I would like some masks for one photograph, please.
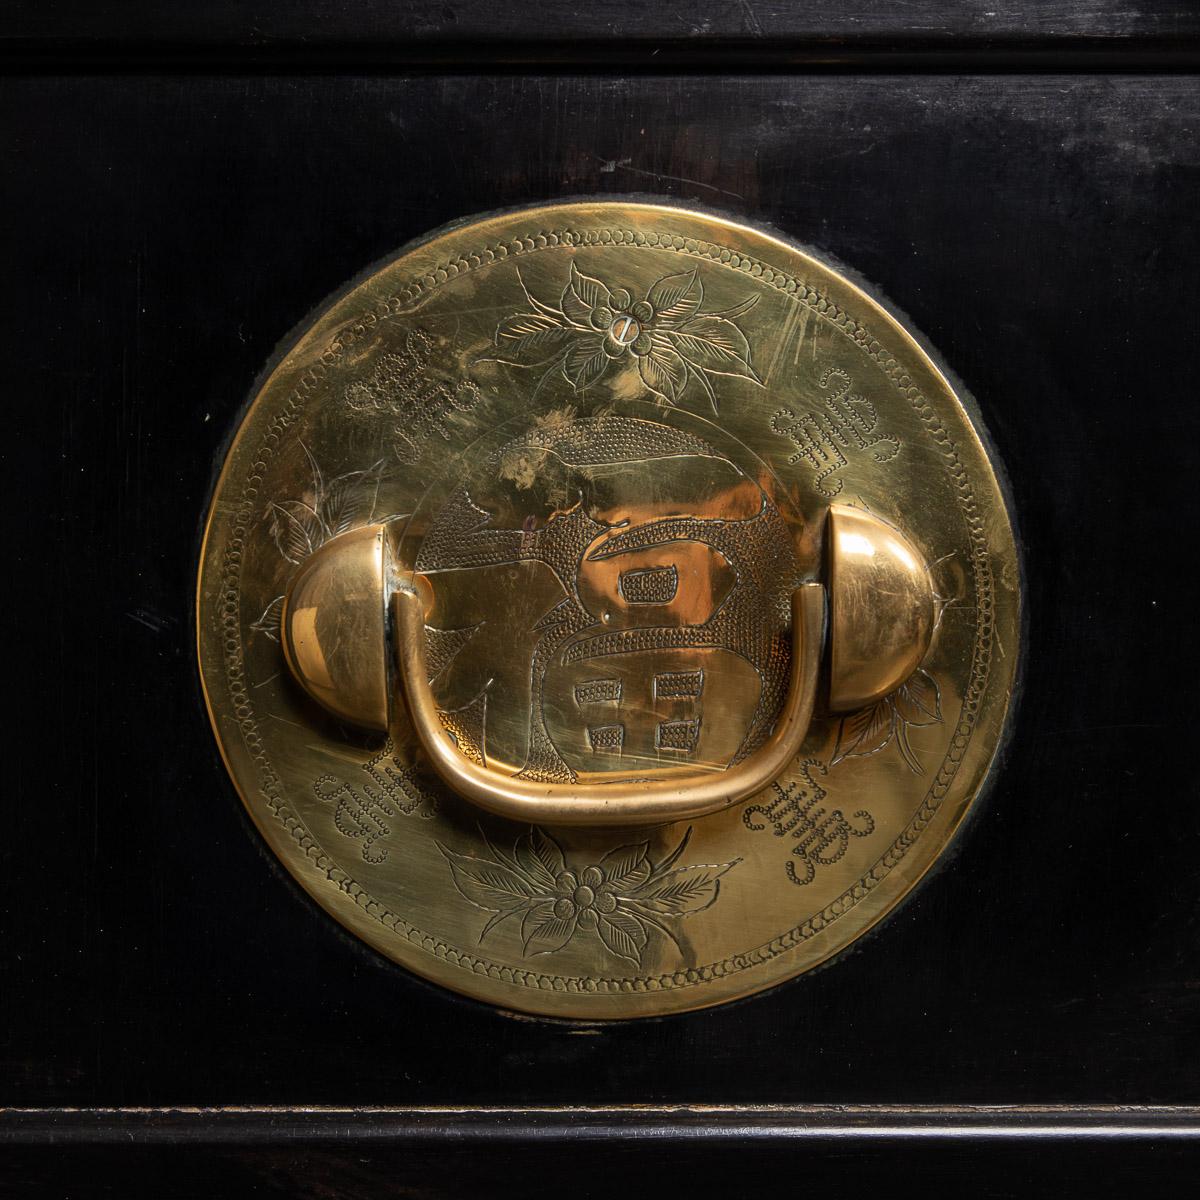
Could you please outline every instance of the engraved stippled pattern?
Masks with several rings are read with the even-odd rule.
[[[433,514],[424,532],[414,566],[425,575],[518,562],[537,562],[549,567],[563,588],[563,597],[528,630],[539,635],[531,648],[529,746],[519,777],[545,781],[576,782],[575,773],[559,750],[545,717],[545,677],[552,660],[570,665],[652,650],[728,649],[753,666],[761,685],[747,731],[731,762],[739,762],[761,746],[785,691],[788,653],[779,614],[785,611],[795,567],[785,523],[776,506],[759,490],[759,510],[744,520],[667,516],[630,527],[604,525],[579,505],[552,515],[540,529],[496,527],[464,483]],[[592,564],[638,551],[655,550],[684,542],[711,547],[730,568],[738,584],[708,619],[689,624],[668,624],[659,612],[646,624],[592,634],[598,613],[590,611],[579,591],[585,557]],[[528,451],[545,449],[558,464],[575,467],[697,456],[733,467],[703,440],[653,422],[608,414],[599,418],[568,419],[523,434],[490,455],[479,472],[485,479],[509,469],[522,474],[534,468]],[[679,576],[674,565],[620,572],[618,590],[628,603],[662,606],[675,598]],[[592,750],[615,749],[615,743],[591,740]]]

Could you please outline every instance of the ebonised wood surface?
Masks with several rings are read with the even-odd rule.
[[[535,6],[482,0],[359,0],[354,4],[335,0],[206,0],[201,4],[166,5],[150,0],[97,4],[81,0],[10,0],[0,31],[0,40],[19,43],[51,38],[116,46],[134,40],[206,46],[302,43],[315,47],[354,43],[360,50],[381,42],[476,42],[484,44],[584,39],[596,44],[619,39],[659,41],[753,39],[766,44],[790,39],[859,42],[869,38],[896,40],[975,38],[1038,41],[1079,38],[1127,43],[1136,38],[1180,39],[1200,35],[1200,10],[1187,0],[965,0],[952,4],[939,0],[697,0],[648,3],[643,0],[614,0],[589,6],[574,0],[543,0]]]
[[[9,227],[1,327],[7,335],[4,525],[9,732],[0,873],[0,1103],[17,1106],[311,1104],[585,1105],[633,1103],[1186,1104],[1200,1095],[1199,830],[1195,769],[1196,643],[1191,562],[1197,529],[1200,89],[1189,74],[879,74],[354,73],[175,75],[146,72],[15,76],[0,83],[0,206]],[[1003,771],[952,858],[903,909],[834,965],[734,1007],[661,1020],[590,1028],[511,1017],[422,984],[351,939],[304,897],[260,845],[215,753],[193,667],[191,606],[201,517],[223,448],[258,370],[306,312],[370,262],[443,222],[487,209],[571,195],[636,192],[695,202],[764,223],[843,260],[903,309],[975,395],[1010,477],[1025,556],[1029,624],[1022,694]],[[350,1149],[166,1160],[152,1147],[138,1160],[99,1148],[67,1161],[34,1149],[4,1152],[0,1181],[72,1196],[132,1175],[140,1186],[255,1186],[264,1194],[347,1195],[369,1178],[454,1195],[429,1148],[365,1157]],[[1150,1184],[1184,1177],[1184,1150],[1163,1145],[1090,1158],[1060,1146],[1039,1173],[1015,1151],[975,1146],[937,1158],[932,1183],[983,1170],[991,1188],[1080,1177]],[[477,1194],[501,1194],[532,1161],[557,1178],[575,1151],[547,1148],[460,1163]],[[818,1154],[827,1169],[869,1187],[925,1159],[917,1149],[848,1151]],[[1190,19],[1183,8],[1109,6],[1113,32],[1170,34]],[[636,1178],[660,1169],[633,1138],[612,1151]],[[778,1147],[737,1180],[779,1178]],[[720,1152],[707,1148],[687,1160],[716,1180]]]

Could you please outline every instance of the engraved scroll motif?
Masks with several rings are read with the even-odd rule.
[[[419,463],[430,442],[436,439],[449,443],[451,437],[451,423],[456,414],[471,412],[482,397],[476,384],[466,379],[454,383],[438,379],[430,364],[434,341],[421,328],[408,331],[403,348],[383,355],[376,359],[369,374],[347,386],[343,394],[344,409],[358,417],[382,419],[386,424],[394,452],[399,461],[407,465]]]
[[[827,768],[817,760],[809,759],[800,765],[801,779],[785,785],[772,784],[774,794],[769,800],[748,806],[742,813],[744,826],[753,831],[763,831],[769,827],[776,838],[790,837],[795,843],[784,869],[790,882],[805,887],[815,879],[818,867],[831,865],[845,856],[852,838],[865,838],[875,831],[875,821],[868,811],[860,810],[847,817],[840,808],[830,808],[822,805],[828,793],[814,778],[813,771],[825,776]]]
[[[541,564],[544,612],[521,627],[488,614],[467,629],[426,629],[432,650],[429,676],[447,680],[460,660],[466,673],[483,669],[482,686],[524,717],[524,739],[506,751],[520,778],[572,784],[582,768],[576,751],[586,727],[588,757],[629,755],[635,732],[643,759],[673,764],[692,755],[727,767],[753,753],[767,737],[783,699],[790,652],[785,631],[787,603],[797,570],[783,517],[759,485],[708,444],[690,434],[656,422],[613,416],[576,419],[562,413],[500,449],[477,472],[480,489],[496,479],[515,485],[520,506],[523,486],[536,479],[540,488],[552,487],[556,471],[562,488],[540,528],[516,511],[495,512],[476,503],[466,483],[431,517],[414,566],[437,586],[439,576],[517,564]],[[716,480],[721,488],[711,516],[699,501],[693,510],[704,515],[613,514],[606,489],[621,472],[654,470],[662,480],[685,460],[692,489]],[[724,654],[735,656],[752,686],[744,714],[709,725],[703,722],[704,664]],[[495,756],[487,723],[491,709],[474,692],[463,691],[470,704],[442,714],[461,751],[479,762]],[[702,590],[676,599],[677,561],[704,564],[688,578],[705,580]],[[696,752],[704,738],[714,757]],[[607,592],[596,580],[617,579]],[[646,713],[658,723],[642,729]],[[477,638],[472,655],[460,653]],[[660,559],[650,570],[646,555]]]
[[[482,834],[489,858],[461,855],[438,843],[459,892],[473,905],[493,914],[479,934],[480,943],[503,922],[519,917],[524,955],[552,954],[568,945],[578,934],[594,934],[610,953],[641,966],[643,954],[654,933],[667,939],[680,949],[672,922],[708,908],[718,899],[721,878],[741,860],[676,867],[691,838],[690,827],[674,850],[656,864],[649,858],[647,842],[619,846],[592,864],[570,865],[560,845],[548,834],[535,826],[517,840],[508,854],[500,851]]]
[[[758,297],[751,297],[729,310],[703,312],[704,288],[698,270],[658,278],[637,301],[626,287],[612,288],[597,278],[582,274],[572,261],[568,280],[557,306],[541,301],[530,292],[517,272],[530,309],[500,323],[495,334],[498,361],[514,366],[544,368],[539,389],[558,371],[579,393],[601,380],[609,371],[635,364],[644,386],[663,403],[677,405],[693,382],[703,392],[715,413],[719,406],[711,377],[735,376],[763,384],[752,365],[750,344],[736,320],[754,307]]]
[[[894,435],[877,433],[878,415],[873,404],[860,394],[851,394],[852,380],[841,368],[827,368],[818,381],[821,389],[828,389],[832,381],[836,383],[834,390],[824,398],[821,408],[803,412],[799,415],[787,408],[777,410],[770,421],[774,433],[791,439],[797,451],[788,459],[789,463],[805,462],[816,471],[816,487],[824,498],[833,498],[842,491],[843,481],[839,472],[848,465],[846,450],[870,450],[873,459],[880,463],[888,462],[899,453],[902,444]]]
[[[415,768],[403,764],[394,754],[394,748],[390,738],[378,753],[361,766],[371,782],[354,785],[327,774],[314,781],[313,791],[317,798],[334,807],[334,824],[345,837],[361,842],[361,856],[366,863],[377,864],[384,862],[389,854],[386,847],[376,848],[376,843],[390,835],[392,830],[391,820],[397,816],[429,818],[437,813],[437,800],[417,783]]]

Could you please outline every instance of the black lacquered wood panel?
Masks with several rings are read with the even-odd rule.
[[[1189,577],[1197,514],[1197,232],[1200,94],[1189,76],[758,76],[46,77],[5,81],[3,205],[13,237],[4,284],[9,426],[4,445],[11,725],[0,909],[5,949],[0,1014],[3,1102],[30,1105],[211,1103],[576,1104],[631,1101],[1189,1102],[1200,1084],[1200,993],[1195,985],[1200,871],[1192,720],[1196,646]],[[895,918],[834,966],[734,1007],[656,1022],[586,1028],[515,1019],[423,985],[351,940],[301,895],[259,845],[218,759],[201,705],[192,652],[191,602],[201,516],[222,448],[258,370],[305,312],[372,261],[448,219],[502,206],[577,194],[634,192],[677,198],[767,223],[844,261],[903,308],[975,395],[1008,472],[1025,551],[1029,620],[1024,685],[1005,766],[953,859]]]
[[[543,0],[535,13],[521,5],[478,0],[410,0],[402,4],[376,0],[347,4],[316,0],[273,0],[248,6],[235,0],[211,0],[195,5],[162,5],[149,0],[127,0],[122,5],[90,4],[80,0],[13,0],[0,28],[0,45],[38,50],[71,47],[85,54],[120,54],[136,46],[204,54],[234,48],[368,56],[384,50],[403,53],[406,46],[492,48],[502,54],[516,46],[585,45],[593,51],[616,45],[687,46],[692,54],[705,45],[741,43],[763,57],[784,48],[856,53],[861,48],[941,47],[955,41],[998,49],[1014,43],[1025,47],[1109,42],[1118,53],[1129,53],[1140,43],[1153,43],[1160,51],[1200,36],[1200,17],[1184,0],[1072,0],[970,0],[954,5],[941,0],[914,0],[901,6],[884,0],[740,0],[694,0],[689,5],[648,4],[633,0],[616,0],[594,7],[570,0]]]

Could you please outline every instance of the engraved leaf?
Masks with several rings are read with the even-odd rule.
[[[527,904],[536,894],[531,884],[513,868],[501,863],[459,855],[438,843],[438,847],[450,866],[455,885],[463,896],[478,907],[491,911],[500,911]]]
[[[367,470],[349,472],[332,480],[327,487],[320,506],[320,515],[331,537],[368,523],[373,515],[383,468],[383,459]]]
[[[703,910],[715,902],[719,893],[719,879],[736,864],[736,860],[725,864],[698,864],[678,869],[649,883],[637,896],[637,902],[656,912],[676,916],[689,915]]]
[[[599,280],[582,274],[572,261],[569,282],[562,295],[562,311],[569,321],[578,326],[590,328],[590,319],[593,309],[602,306],[611,307],[612,300],[608,287]]]
[[[596,928],[601,940],[612,953],[640,965],[642,952],[648,940],[648,930],[641,920],[631,913],[618,908],[608,914],[598,914]]]
[[[654,322],[657,329],[670,330],[679,326],[697,313],[703,298],[703,288],[698,276],[698,268],[692,271],[664,277],[651,287],[646,298],[654,310]]]
[[[707,375],[703,369],[698,369],[690,371],[690,377],[697,381],[708,400],[714,414],[719,414],[719,407],[715,391]]]
[[[604,873],[606,881],[615,887],[636,890],[650,878],[651,868],[647,855],[648,843],[643,842],[638,844],[622,846],[607,853],[600,861],[598,865]]]
[[[563,369],[566,376],[576,390],[583,390],[600,378],[607,368],[610,361],[603,348],[602,338],[580,338],[572,348],[563,365]]]
[[[280,553],[289,564],[298,565],[323,544],[327,536],[321,519],[312,508],[300,501],[284,501],[271,504],[272,521],[270,531]]]
[[[902,722],[898,722],[896,728],[895,739],[902,757],[911,770],[916,774],[924,774],[924,769],[910,742],[908,734],[908,726]]]
[[[670,335],[680,353],[695,367],[709,372],[738,376],[750,379],[757,383],[762,382],[750,363],[750,348],[746,336],[736,324],[724,318],[710,315],[702,315],[693,318],[684,326]]]
[[[278,641],[280,633],[282,612],[285,597],[281,595],[272,600],[257,620],[251,623],[251,630],[262,633],[273,640]]]
[[[683,854],[691,840],[693,829],[690,825],[676,847],[663,861],[658,864],[655,870],[656,877],[660,877],[670,870]]]
[[[557,323],[561,323],[563,314],[557,310],[541,301],[530,292],[518,267],[516,274],[520,285],[526,299],[535,313],[557,319]]]
[[[313,454],[305,444],[300,443],[309,464],[312,475],[314,503],[318,503],[324,489],[323,474]]]
[[[848,757],[860,757],[872,754],[886,747],[893,735],[895,724],[895,710],[886,698],[881,701],[848,716],[841,721],[836,746],[830,765],[834,765]]]
[[[745,314],[758,304],[760,297],[756,295],[752,295],[730,309],[707,314],[711,316],[723,318],[732,321]]]
[[[556,917],[554,902],[546,902],[530,907],[523,918],[521,930],[525,954],[547,954],[560,949],[568,943],[574,934],[577,926],[577,917],[575,913],[565,919]]]
[[[688,373],[687,367],[683,360],[664,337],[654,336],[651,353],[638,359],[639,372],[644,383],[651,391],[667,400],[670,404],[675,404],[687,383]]]
[[[503,322],[497,328],[495,341],[506,360],[521,365],[538,365],[548,361],[563,350],[571,334],[556,317],[537,313],[522,313]]]
[[[941,710],[940,691],[935,679],[923,669],[918,669],[894,695],[896,710],[900,718],[910,726],[919,727],[940,723],[943,719]]]
[[[519,907],[511,907],[498,912],[491,916],[484,926],[479,935],[479,943],[482,944],[488,935],[497,925],[511,917],[522,909]]]
[[[610,292],[607,286],[599,280],[581,273],[573,261],[570,266],[570,285],[581,300],[590,307],[596,307],[602,305],[611,306],[612,301]]]
[[[517,842],[515,854],[517,863],[535,884],[549,892],[554,892],[556,878],[565,870],[565,862],[561,849],[542,829],[534,827]]]

